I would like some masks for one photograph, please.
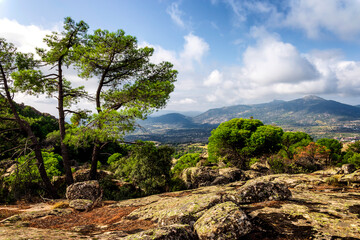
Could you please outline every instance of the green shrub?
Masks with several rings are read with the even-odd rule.
[[[200,159],[200,153],[188,153],[179,158],[179,159],[174,166],[171,171],[173,175],[178,175],[185,169],[191,167],[195,167],[198,162]]]
[[[353,156],[352,156],[347,159],[347,163],[350,164],[354,164],[356,168],[360,168],[360,153],[354,153]]]
[[[268,159],[268,163],[270,167],[271,172],[275,174],[286,173],[288,171],[288,167],[287,167],[284,159],[279,156],[275,155],[273,156],[272,156]]]
[[[260,157],[264,155],[277,153],[281,148],[281,139],[283,132],[281,128],[263,124],[260,120],[236,118],[220,124],[216,129],[211,132],[211,136],[209,138],[208,150],[209,156],[209,161],[213,162],[221,160],[226,164],[230,162],[233,165],[242,169],[246,169],[248,165],[248,161],[253,157]]]
[[[121,158],[116,161],[116,167],[115,176],[129,181],[138,186],[147,194],[153,194],[165,191],[166,188],[170,180],[171,156],[175,150],[171,147],[165,146],[156,147],[154,143],[150,142],[145,142],[139,141],[131,147],[129,156]]]
[[[170,180],[169,187],[171,188],[169,188],[171,192],[185,190],[187,189],[185,182],[180,178],[178,177],[174,177]]]
[[[103,191],[103,199],[106,200],[110,200],[119,201],[121,200],[134,198],[141,197],[145,195],[141,190],[130,184],[122,185],[117,185],[115,181],[110,177],[105,177],[99,181],[99,183]]]
[[[16,159],[18,168],[14,173],[4,179],[6,186],[10,189],[10,193],[13,194],[16,199],[20,198],[25,195],[28,196],[40,194],[43,195],[45,194],[42,184],[43,184],[37,167],[35,158],[34,157],[34,152]],[[42,154],[46,171],[50,179],[54,176],[60,176],[64,173],[62,165],[62,157],[59,155],[52,152],[43,151]]]
[[[116,162],[121,158],[123,157],[121,153],[115,153],[113,154],[108,158],[107,163],[110,165],[114,164]]]

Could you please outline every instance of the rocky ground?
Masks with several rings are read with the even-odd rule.
[[[67,200],[28,205],[0,206],[0,239],[143,239],[330,239],[360,239],[360,189],[356,181],[348,182],[349,176],[337,175],[331,172],[319,172],[311,174],[285,175],[272,175],[260,177],[249,181],[239,181],[224,185],[209,186],[180,192],[167,193],[148,197],[117,202],[102,202],[100,206],[84,212],[80,212],[70,208]]]

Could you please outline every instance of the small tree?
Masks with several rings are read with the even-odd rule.
[[[282,136],[282,142],[281,140],[282,145],[282,149],[285,153],[287,158],[289,159],[293,159],[295,153],[297,148],[300,147],[304,147],[308,145],[312,140],[311,136],[306,133],[302,132],[285,132]]]
[[[283,132],[281,128],[270,126],[264,126],[261,121],[253,119],[233,119],[219,125],[217,129],[213,130],[209,139],[208,149],[209,155],[209,160],[215,162],[221,159],[234,165],[244,169],[247,165],[247,161],[252,157],[260,156],[276,152],[280,147],[280,143],[282,132]]]
[[[59,124],[61,153],[62,155],[66,179],[66,183],[69,184],[73,183],[73,179],[70,164],[68,148],[64,141],[66,136],[65,121],[65,112],[71,112],[68,108],[70,105],[79,99],[77,98],[87,96],[82,87],[76,88],[72,88],[70,82],[64,78],[63,68],[71,65],[77,60],[77,56],[74,52],[74,48],[81,44],[88,28],[88,25],[82,21],[76,23],[69,17],[64,20],[64,31],[61,33],[54,32],[52,35],[48,35],[44,40],[48,47],[47,49],[37,49],[37,53],[41,58],[41,62],[32,65],[31,68],[25,69],[13,74],[15,80],[15,84],[18,89],[29,94],[37,95],[45,93],[49,96],[56,98],[58,102]],[[54,72],[45,75],[39,68],[45,65],[50,67]],[[27,61],[35,62],[31,58]],[[25,63],[29,62],[23,61]]]
[[[304,147],[298,147],[297,152],[294,157],[295,163],[304,167],[309,170],[314,170],[318,169],[321,165],[326,165],[328,161],[330,153],[330,150],[326,148],[326,147],[316,143],[312,142],[310,142],[308,146]]]
[[[322,145],[320,146],[325,146],[329,151],[330,149],[329,160],[329,165],[331,161],[333,163],[339,161],[341,157],[342,143],[335,139],[322,138],[322,139],[317,140],[317,142],[315,143]]]
[[[21,54],[16,52],[16,49],[13,44],[7,43],[4,39],[0,39],[0,89],[6,97],[7,103],[11,110],[13,116],[5,115],[1,116],[3,122],[5,120],[15,121],[21,129],[22,131],[26,132],[27,137],[31,141],[32,145],[31,146],[34,152],[37,162],[37,167],[41,178],[45,185],[46,190],[52,197],[57,198],[58,196],[55,190],[50,181],[45,169],[44,165],[44,161],[41,152],[41,147],[39,142],[37,138],[31,128],[28,122],[20,118],[14,102],[12,98],[10,83],[12,80],[10,77],[11,74],[18,70],[23,70],[31,64],[31,61],[24,62],[23,60],[27,59],[28,55]]]
[[[162,192],[166,189],[167,184],[169,183],[170,177],[171,162],[172,158],[171,156],[174,152],[173,148],[165,146],[156,147],[154,143],[150,142],[141,142],[141,141],[131,147],[130,155],[119,160],[118,169],[115,173],[129,180],[140,187],[146,194],[152,194]]]

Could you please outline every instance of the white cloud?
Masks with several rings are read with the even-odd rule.
[[[215,86],[220,84],[223,80],[223,74],[221,73],[217,70],[213,70],[207,78],[205,79],[204,84],[206,86]]]
[[[276,36],[272,36],[262,30],[255,29],[253,35],[256,36],[258,43],[253,47],[248,47],[245,52],[243,58],[244,65],[243,72],[244,76],[250,80],[256,82],[256,83],[267,84],[278,82],[294,82],[310,80],[318,77],[318,73],[312,64],[303,56],[299,53],[293,45],[278,40]]]
[[[175,2],[174,2],[167,8],[167,12],[170,16],[173,21],[179,26],[183,28],[185,27],[184,21],[183,21],[181,17],[183,14],[183,13],[179,8],[179,3]]]
[[[245,50],[242,57],[242,65],[234,66],[212,71],[210,75],[205,78],[204,85],[207,89],[206,100],[211,103],[234,104],[238,104],[242,102],[262,102],[276,98],[292,98],[312,94],[327,94],[346,96],[354,96],[360,94],[360,62],[344,60],[343,54],[338,50],[318,51],[314,51],[307,53],[300,53],[295,46],[289,43],[283,42],[277,35],[268,33],[263,29],[253,29],[252,36],[256,39],[256,43]]]
[[[175,103],[180,104],[192,104],[197,103],[197,101],[193,99],[189,98],[184,98],[186,99],[182,99],[178,101],[173,102]]]
[[[37,26],[31,25],[22,25],[18,23],[18,22],[14,20],[10,20],[6,18],[2,18],[4,19],[0,19],[0,36],[6,39],[7,41],[12,43],[17,46],[18,50],[22,52],[30,52],[35,53],[35,47],[41,47],[43,48],[47,46],[43,43],[43,39],[47,34],[51,34],[51,30],[47,30]]]
[[[290,3],[290,10],[283,24],[293,27],[303,29],[310,38],[318,38],[325,30],[333,33],[341,39],[353,39],[359,36],[360,32],[360,25],[358,24],[360,21],[360,1],[354,0],[328,0],[324,1],[304,0],[292,0]]]
[[[191,33],[184,37],[185,41],[184,50],[181,52],[180,56],[183,60],[187,61],[188,60],[194,60],[200,63],[203,57],[209,50],[209,46],[207,42],[203,39]]]

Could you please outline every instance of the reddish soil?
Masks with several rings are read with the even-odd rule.
[[[57,229],[70,230],[77,226],[88,226],[90,227],[83,231],[89,233],[93,231],[100,231],[96,226],[107,226],[102,228],[101,227],[101,231],[123,231],[129,233],[146,230],[154,227],[154,223],[151,221],[137,221],[132,220],[130,225],[128,221],[122,219],[136,209],[139,207],[119,207],[115,208],[106,206],[101,208],[96,208],[89,212],[80,212],[74,211],[74,212],[64,216],[48,216],[43,218],[31,220],[30,227],[49,229]]]

